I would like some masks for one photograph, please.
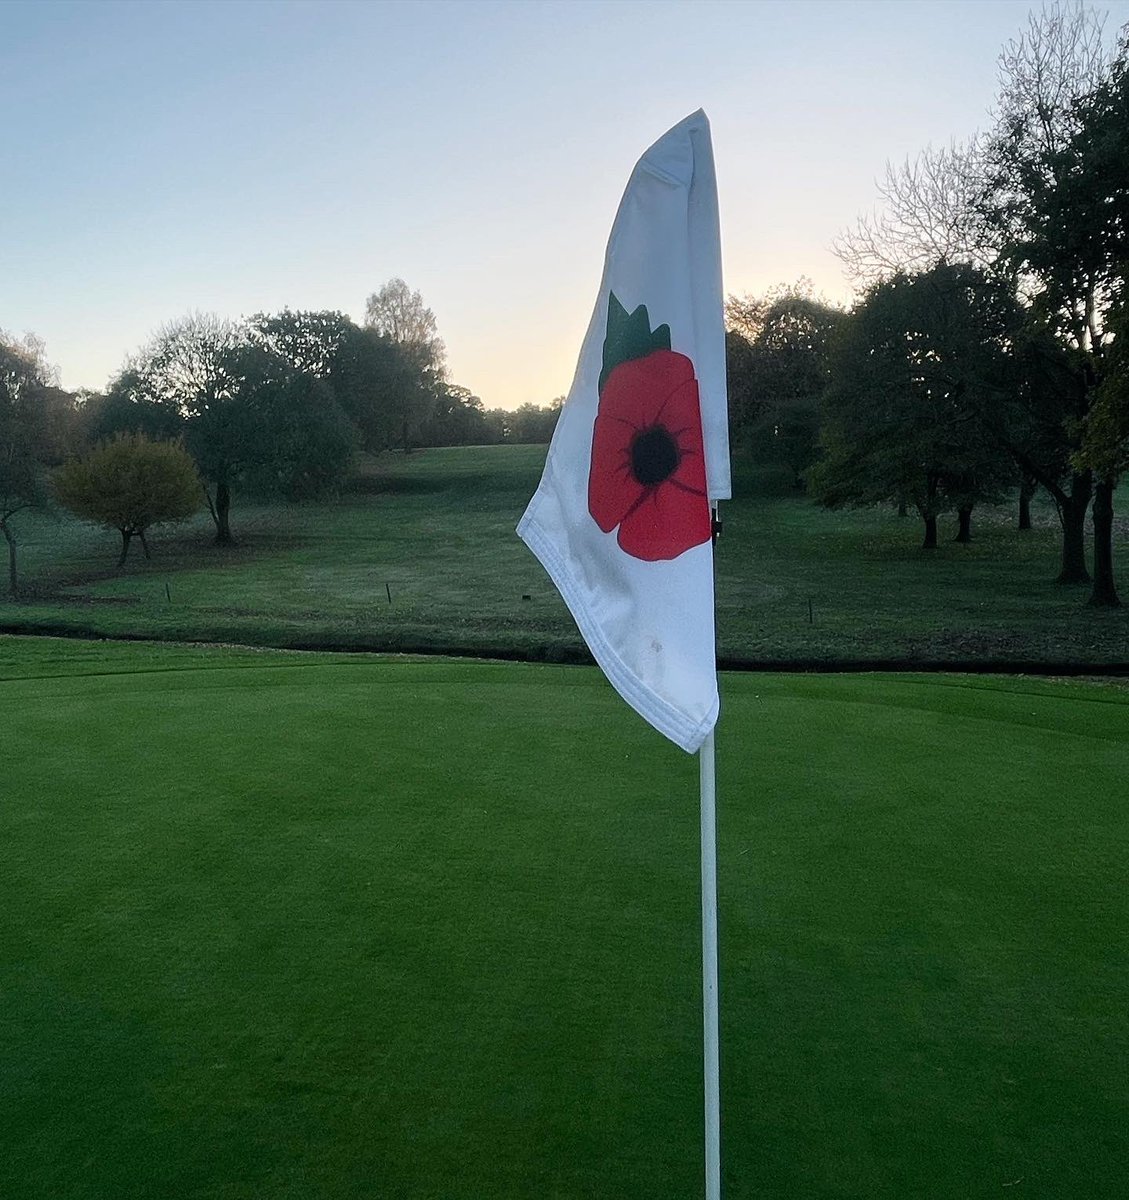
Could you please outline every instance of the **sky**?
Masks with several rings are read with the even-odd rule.
[[[806,274],[831,301],[848,301],[851,290],[830,247],[836,235],[874,205],[884,164],[989,126],[999,50],[1026,24],[1029,0],[566,0],[415,0],[409,3],[210,0],[116,3],[0,0],[0,162],[0,330],[40,335],[65,387],[100,389],[162,323],[194,310],[237,317],[282,309],[341,309],[360,321],[367,296],[394,275],[406,280],[435,312],[452,379],[480,396],[488,408],[545,402],[567,391],[597,291],[607,235],[633,163],[667,128],[701,106],[714,128],[726,292],[755,293]],[[1129,22],[1129,0],[1109,0],[1107,32]]]

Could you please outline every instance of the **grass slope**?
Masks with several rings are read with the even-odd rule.
[[[0,811],[0,1129],[0,1196],[36,1198],[647,1197],[695,1195],[701,1173],[696,764],[644,727],[592,669],[0,639],[5,748]],[[1125,692],[1093,686],[947,678],[726,676],[719,755],[724,1151],[727,1196],[793,1198],[1120,1195],[1129,1145],[1124,953],[1129,924],[1124,885],[1129,709]]]
[[[512,531],[539,478],[545,447],[498,446],[389,455],[370,465],[353,490],[332,505],[270,506],[238,502],[233,518],[240,545],[228,551],[210,546],[206,518],[185,532],[154,536],[154,561],[134,560],[121,575],[114,571],[115,537],[69,521],[23,515],[19,527],[28,599],[0,605],[0,625],[12,629],[247,642],[264,645],[471,651],[556,659],[584,652],[576,628],[543,571]],[[1129,661],[1129,614],[1085,608],[1086,589],[1056,587],[1058,532],[1053,510],[1037,510],[1038,528],[1018,535],[1011,510],[980,510],[974,518],[976,542],[921,552],[919,524],[886,511],[823,512],[769,474],[750,473],[739,480],[738,499],[724,507],[726,530],[718,552],[718,641],[724,657],[747,661],[1052,661],[1100,664]],[[1125,522],[1117,519],[1119,563],[1127,547]]]

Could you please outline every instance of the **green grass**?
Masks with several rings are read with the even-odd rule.
[[[137,558],[115,573],[116,536],[66,519],[21,515],[18,530],[28,595],[19,603],[0,603],[0,627],[19,630],[252,643],[258,645],[461,651],[557,659],[584,653],[575,627],[547,577],[512,531],[539,478],[545,447],[505,446],[424,451],[378,459],[337,503],[321,505],[268,505],[238,500],[232,518],[240,544],[229,551],[213,547],[206,517],[188,528],[154,535],[152,563]],[[934,553],[920,551],[920,525],[886,510],[828,513],[797,496],[771,472],[743,472],[736,500],[724,508],[726,530],[717,552],[719,651],[733,661],[794,663],[849,660],[925,662],[1029,661],[1101,664],[1129,662],[1129,613],[1088,610],[1085,588],[1057,586],[1058,532],[1053,509],[1036,509],[1037,529],[1019,535],[1010,509],[977,510],[972,546],[944,541]],[[1129,526],[1118,517],[1116,547],[1119,571],[1129,551]],[[1118,504],[1129,512],[1129,491]]]
[[[593,669],[0,638],[5,749],[0,810],[0,1196],[35,1198],[687,1197],[698,1193],[701,1161],[696,764],[641,724]],[[1129,1146],[1124,950],[1129,931],[1123,852],[1128,834],[1129,694],[1108,686],[944,677],[725,675],[718,747],[725,1185],[729,1199],[1121,1195]]]

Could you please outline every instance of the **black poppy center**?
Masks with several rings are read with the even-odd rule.
[[[654,426],[639,433],[631,444],[631,466],[635,479],[644,486],[654,486],[663,482],[677,469],[680,459],[679,451],[675,440],[663,426]]]

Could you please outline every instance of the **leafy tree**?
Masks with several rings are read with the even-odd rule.
[[[1071,464],[1068,485],[1033,472],[1055,497],[1063,527],[1062,582],[1088,581],[1084,542],[1086,513],[1094,490],[1094,472],[1079,457],[1081,431],[1097,395],[1103,354],[1109,343],[1116,270],[1108,239],[1102,238],[1103,217],[1099,199],[1087,185],[1078,140],[1086,96],[1100,88],[1109,75],[1100,19],[1090,9],[1058,4],[1031,15],[1026,32],[1006,46],[1000,58],[1001,87],[995,128],[985,144],[986,180],[980,208],[995,250],[998,271],[1013,278],[1026,309],[1035,342],[1048,335],[1063,350],[1068,373],[1052,368],[1065,382],[1055,414],[1041,408],[1042,427],[1056,427],[1060,456]],[[1104,504],[1112,505],[1112,486],[1099,478]],[[1112,558],[1109,544],[1096,552],[1104,559]]]
[[[485,411],[485,444],[499,444],[510,441],[510,423],[512,414],[509,409],[495,408]]]
[[[358,327],[345,313],[333,310],[285,310],[276,314],[257,313],[248,320],[247,325],[252,341],[285,360],[295,369],[328,382],[333,374],[343,347]]]
[[[91,443],[107,440],[119,432],[143,433],[152,440],[174,440],[183,434],[186,414],[178,404],[168,402],[159,390],[160,384],[155,374],[147,372],[137,362],[127,367],[112,381],[103,395],[92,397],[89,401],[87,436]]]
[[[829,507],[893,502],[914,505],[925,524],[925,549],[937,545],[937,516],[952,508],[960,514],[959,540],[969,540],[971,511],[980,500],[995,500],[1014,479],[1014,469],[997,447],[986,441],[976,416],[987,400],[984,393],[1005,391],[1011,368],[1005,351],[1012,306],[1010,295],[972,267],[940,266],[920,275],[898,275],[871,287],[833,341],[830,364],[832,382],[825,398],[821,461],[810,472],[812,491]]]
[[[217,531],[216,544],[231,544],[230,509],[233,491],[243,482],[295,498],[310,498],[332,489],[345,474],[353,449],[353,434],[326,384],[297,370],[279,356],[255,345],[240,345],[226,351],[217,364],[225,382],[223,389],[208,396],[186,423],[185,441],[205,478],[214,486],[205,492]]]
[[[216,543],[229,544],[232,540],[229,519],[232,485],[243,464],[243,451],[252,452],[253,439],[244,422],[226,406],[236,382],[231,369],[233,358],[246,343],[245,333],[233,323],[212,314],[195,313],[162,325],[151,342],[130,360],[110,388],[95,428],[104,437],[116,432],[131,432],[153,437],[183,436],[203,475],[204,496],[216,527]],[[240,455],[233,454],[236,441],[240,447]]]
[[[399,344],[411,347],[418,352],[422,365],[437,376],[442,378],[445,361],[445,347],[438,333],[437,323],[433,311],[425,305],[419,291],[412,291],[403,279],[397,277],[388,281],[376,292],[371,294],[366,301],[365,326]]]
[[[50,385],[51,372],[44,359],[42,342],[31,336],[21,340],[0,332],[0,529],[8,545],[9,591],[13,597],[18,593],[17,547],[11,519],[27,508],[42,507],[46,500],[42,463],[50,455],[50,431],[44,397]]]
[[[286,360],[295,370],[316,377],[331,389],[338,405],[355,426],[364,449],[377,453],[403,436],[402,410],[412,406],[418,389],[428,385],[416,371],[411,353],[388,336],[369,329],[362,329],[341,311],[284,311],[275,315],[255,314],[248,323],[252,342]]]
[[[557,397],[546,406],[542,406],[527,402],[519,406],[509,414],[508,441],[520,444],[546,444],[551,440],[565,397]]]
[[[1127,26],[1108,77],[1079,104],[1080,123],[1071,145],[1076,174],[1072,195],[1088,218],[1087,233],[1096,247],[1083,258],[1107,265],[1108,298],[1105,319],[1109,337],[1105,346],[1098,350],[1094,394],[1083,423],[1081,445],[1073,460],[1076,466],[1093,471],[1096,481],[1092,515],[1094,530],[1094,582],[1090,603],[1098,606],[1119,607],[1112,562],[1113,495],[1119,478],[1129,467],[1129,223],[1129,35]]]
[[[216,544],[232,544],[230,514],[233,492],[244,481],[293,497],[319,494],[332,487],[345,471],[354,446],[352,433],[329,387],[232,323],[197,313],[164,326],[152,343],[136,356],[110,388],[96,427],[103,435],[118,429],[161,437],[182,436],[203,477],[204,496],[216,529]]]
[[[830,342],[843,317],[842,311],[809,296],[790,294],[774,300],[765,311],[760,329],[750,348],[745,385],[758,396],[759,414],[745,435],[754,459],[788,466],[795,486],[802,487],[804,474],[814,460],[819,429],[821,399],[829,383]]]
[[[418,440],[442,390],[446,376],[444,344],[438,334],[436,319],[431,309],[425,306],[419,292],[411,290],[402,279],[394,278],[368,297],[364,322],[366,329],[400,347],[408,368],[400,384],[385,398],[398,443],[406,454]]]
[[[749,431],[763,413],[763,398],[758,389],[758,380],[752,347],[747,337],[735,329],[727,328],[725,338],[729,433],[731,445],[736,448],[744,441]]]
[[[467,389],[456,385],[446,385],[439,393],[436,404],[421,433],[421,444],[429,446],[480,445],[489,441],[485,409],[481,400]]]
[[[243,422],[259,441],[253,453],[243,455],[247,484],[257,491],[276,494],[290,500],[316,499],[336,491],[346,473],[356,445],[356,432],[325,382],[307,373],[295,370],[276,356],[256,355],[252,349],[241,353],[246,360],[239,391],[234,394],[228,404],[243,407]]]
[[[184,521],[203,506],[200,485],[193,459],[179,443],[151,441],[142,434],[121,434],[99,445],[82,458],[71,459],[55,472],[53,483],[56,498],[65,507],[82,518],[120,532],[122,544],[117,566],[124,566],[132,538],[138,536],[147,559],[151,557],[145,533],[156,524]]]

